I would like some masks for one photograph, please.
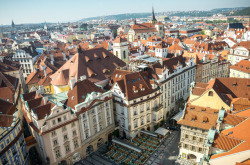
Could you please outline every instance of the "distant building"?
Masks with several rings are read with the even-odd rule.
[[[30,46],[28,47],[27,47],[17,50],[15,54],[13,55],[12,60],[14,61],[18,61],[21,66],[23,70],[24,78],[25,78],[34,70],[33,65],[33,64],[38,57],[38,53],[36,51],[34,46]]]
[[[116,38],[113,42],[113,51],[114,55],[121,59],[122,60],[129,62],[128,61],[128,50],[129,52],[128,48],[129,44],[126,38],[123,38],[120,37]]]

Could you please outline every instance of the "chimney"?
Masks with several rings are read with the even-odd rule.
[[[65,52],[62,52],[63,58],[64,61],[68,60],[66,58],[66,56]]]
[[[43,97],[44,105],[46,104],[48,100],[48,96],[45,96]]]
[[[70,81],[70,89],[72,90],[74,88],[76,81],[75,77],[74,79],[73,77]]]
[[[80,77],[81,82],[82,81],[86,79],[86,75],[84,75]]]
[[[46,93],[45,92],[45,90],[43,86],[43,85],[40,85],[38,89],[38,91],[42,94]]]
[[[47,73],[46,69],[44,69],[44,73],[45,77],[47,77]]]
[[[50,54],[51,60],[51,64],[54,65],[54,58],[52,53]]]

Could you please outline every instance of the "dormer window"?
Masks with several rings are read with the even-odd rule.
[[[213,92],[211,91],[209,91],[208,96],[213,96]]]

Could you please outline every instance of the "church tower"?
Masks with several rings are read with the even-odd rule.
[[[47,31],[47,27],[46,22],[45,20],[44,29],[43,27],[44,31],[48,32]]]
[[[151,23],[155,25],[157,22],[156,17],[155,19],[154,8],[152,6],[152,14]]]
[[[15,25],[13,19],[12,21],[11,28],[11,32],[14,33],[15,31]]]

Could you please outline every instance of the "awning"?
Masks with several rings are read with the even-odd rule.
[[[179,121],[183,114],[183,111],[181,111],[178,113],[177,113],[174,117],[170,118],[176,121]]]
[[[156,137],[158,136],[154,133],[147,131],[141,130],[140,132],[154,137]]]
[[[113,141],[112,142],[116,143],[125,147],[133,150],[138,152],[142,152],[142,149],[137,146],[131,144],[116,138],[111,140]]]
[[[164,136],[170,131],[164,128],[160,127],[154,132],[163,136]]]

